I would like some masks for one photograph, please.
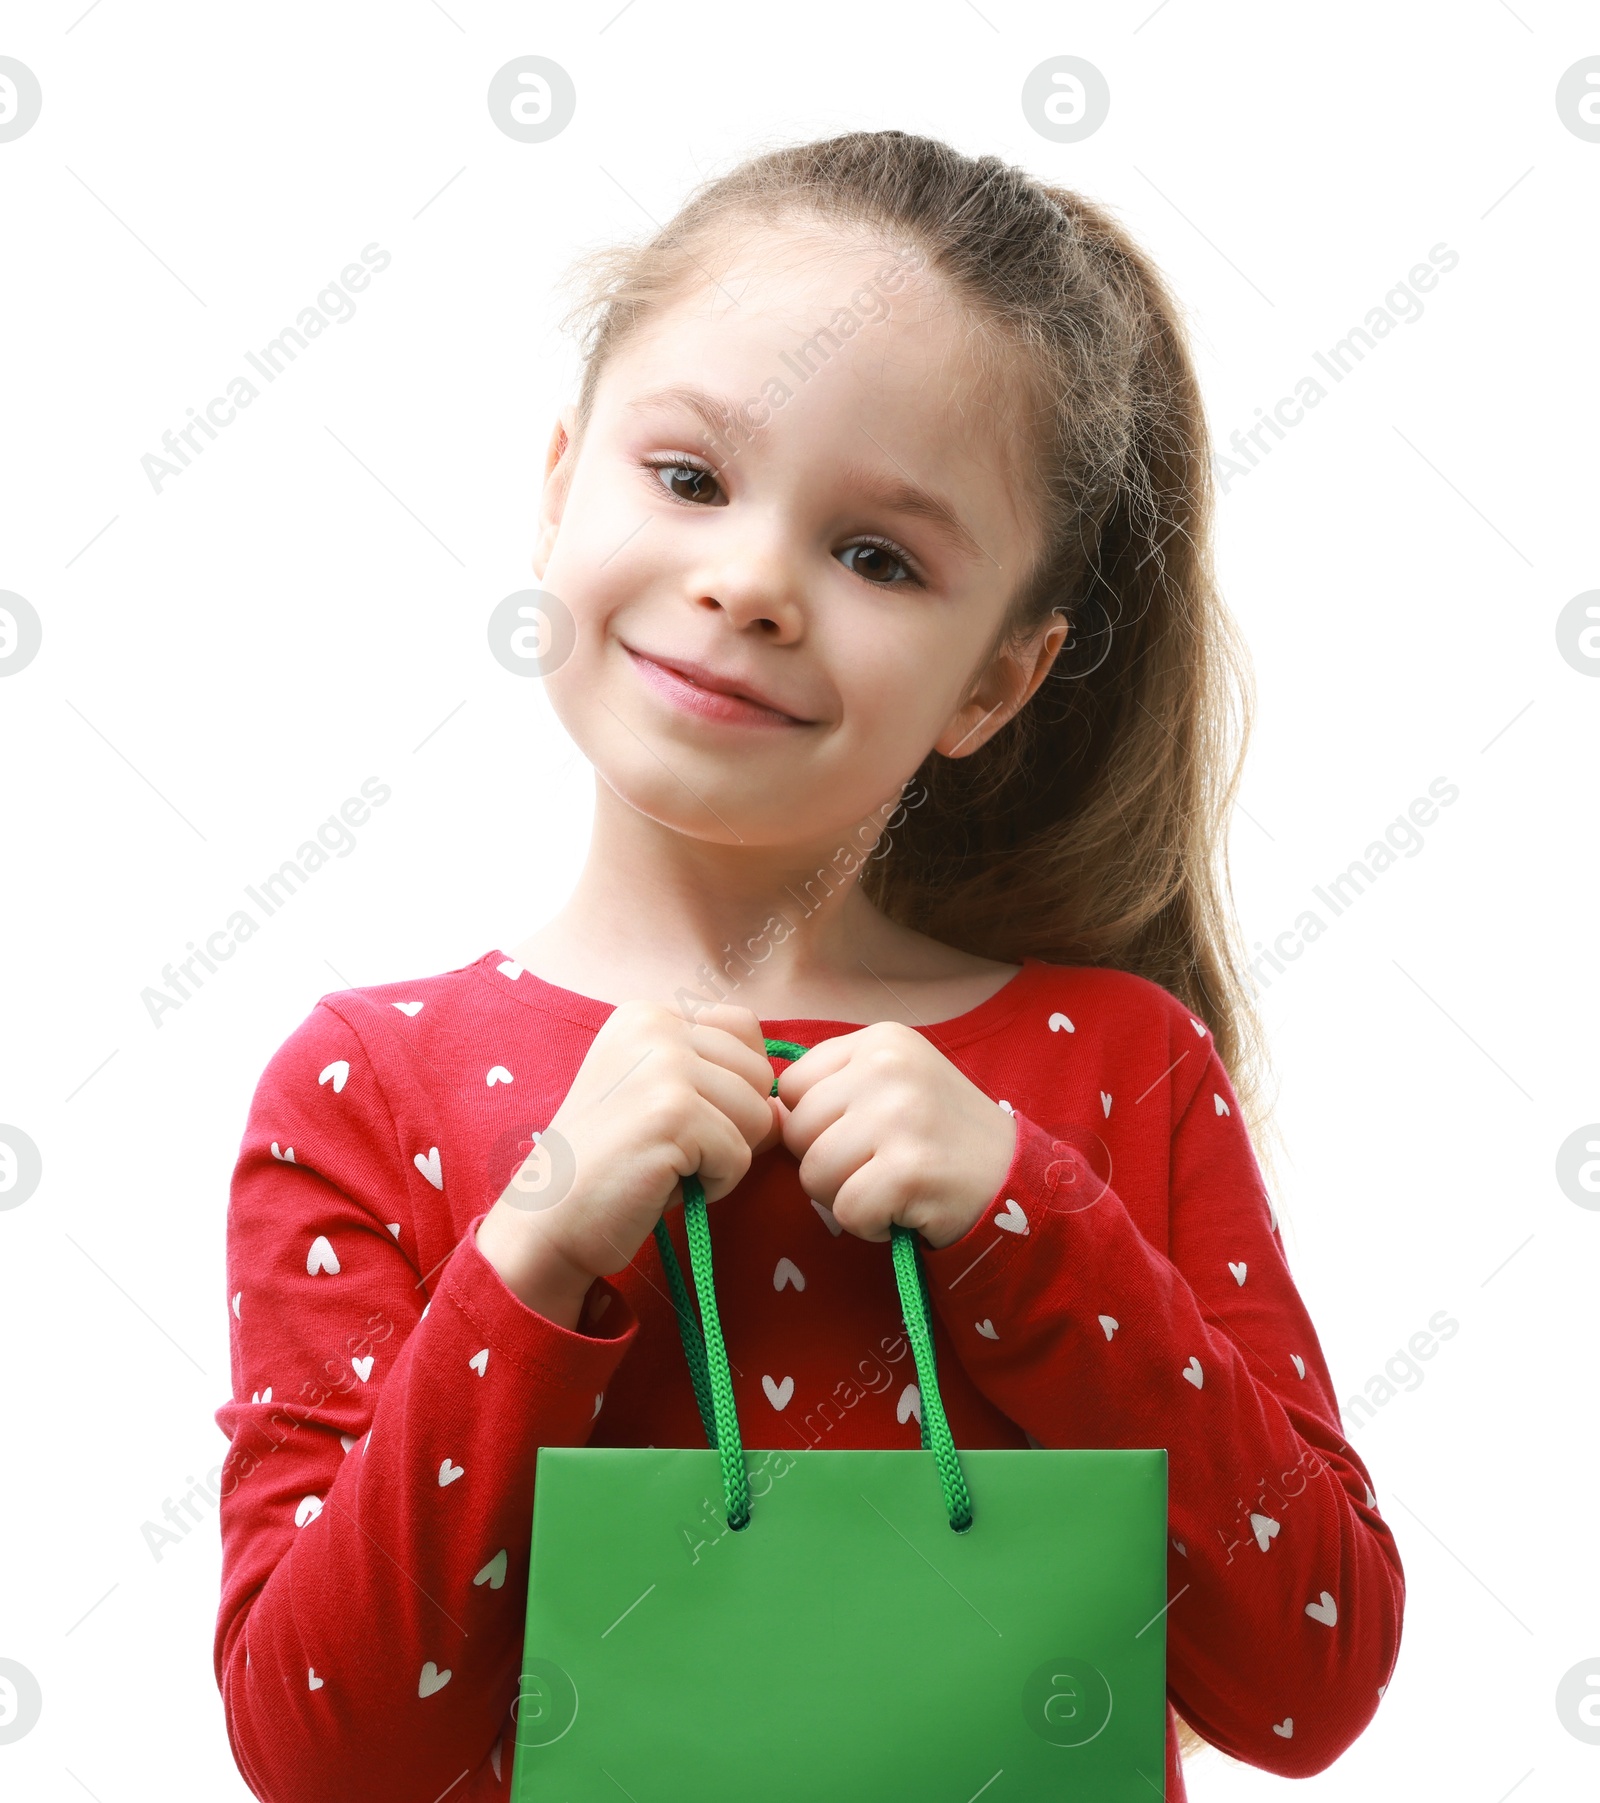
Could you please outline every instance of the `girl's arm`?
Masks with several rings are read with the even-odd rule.
[[[424,1099],[377,1025],[357,1027],[325,999],[275,1054],[258,1084],[231,1187],[227,1251],[233,1397],[215,1416],[231,1443],[222,1478],[223,1579],[213,1658],[232,1748],[242,1774],[264,1803],[392,1803],[396,1797],[492,1797],[509,1776],[511,1748],[496,1741],[519,1682],[536,1446],[585,1444],[600,1396],[638,1329],[623,1295],[599,1279],[588,1301],[589,1331],[573,1331],[533,1311],[508,1287],[475,1244],[479,1213],[454,1236],[451,1182],[465,1185]]]
[[[923,1254],[934,1302],[968,1373],[988,1397],[1042,1446],[1166,1447],[1169,1452],[1168,1665],[1171,1700],[1202,1736],[1235,1758],[1289,1777],[1321,1772],[1356,1738],[1374,1714],[1398,1653],[1405,1582],[1394,1539],[1378,1511],[1366,1467],[1345,1440],[1329,1373],[1313,1326],[1291,1277],[1234,1090],[1206,1035],[1200,1059],[1188,1011],[1168,996],[1171,1095],[1142,1101],[1170,1106],[1169,1258],[1144,1236],[1117,1192],[1100,1182],[1080,1152],[1019,1113],[1014,1162],[995,1201],[963,1239]]]

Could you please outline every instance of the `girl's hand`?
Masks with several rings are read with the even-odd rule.
[[[726,1004],[700,1009],[694,1022],[659,1004],[633,1000],[616,1006],[598,1031],[549,1127],[479,1227],[478,1246],[528,1305],[570,1327],[594,1278],[615,1274],[630,1262],[689,1173],[697,1172],[709,1202],[737,1186],[756,1154],[779,1144],[779,1111],[760,1022],[752,1011]]]
[[[777,1100],[784,1105],[783,1142],[800,1162],[799,1178],[808,1196],[830,1207],[840,1225],[867,1241],[886,1241],[893,1223],[918,1230],[932,1248],[947,1246],[969,1231],[998,1192],[1012,1161],[1016,1131],[1014,1120],[922,1035],[902,1023],[880,1022],[820,1043],[781,1072]]]

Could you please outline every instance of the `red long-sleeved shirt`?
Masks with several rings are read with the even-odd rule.
[[[566,1093],[610,1005],[549,984],[494,951],[440,976],[325,995],[271,1059],[256,1089],[231,1184],[227,1250],[233,1396],[215,1415],[230,1443],[222,1480],[223,1579],[213,1658],[236,1764],[264,1803],[484,1803],[510,1795],[537,1446],[706,1444],[653,1238],[623,1271],[594,1283],[575,1331],[525,1306],[475,1246],[476,1227]],[[1291,1777],[1324,1770],[1373,1717],[1399,1649],[1403,1569],[1362,1462],[1346,1442],[1319,1340],[1293,1282],[1235,1094],[1205,1026],[1165,989],[1129,973],[1031,960],[997,994],[961,1017],[918,1029],[1016,1120],[1015,1156],[995,1199],[963,1239],[924,1251],[942,1396],[957,1447],[1167,1447],[1169,1454],[1167,1798],[1185,1798],[1173,1708],[1236,1759]],[[919,1446],[919,1417],[900,1400],[915,1376],[886,1245],[855,1239],[800,1190],[795,1159],[780,1145],[755,1160],[738,1190],[710,1205],[721,1314],[746,1444],[830,1448]],[[851,1023],[773,1019],[765,1034],[809,1045],[856,1029]],[[667,1218],[685,1272],[682,1212]]]

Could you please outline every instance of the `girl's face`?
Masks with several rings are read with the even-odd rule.
[[[811,848],[875,815],[880,824],[930,749],[968,756],[1007,721],[1043,678],[1066,630],[1059,620],[984,674],[977,667],[1038,545],[1001,450],[1008,422],[992,416],[963,343],[964,320],[933,279],[863,241],[765,232],[747,243],[715,285],[708,278],[658,310],[604,367],[581,447],[570,408],[552,436],[534,571],[575,620],[575,647],[546,685],[563,724],[611,789],[635,809],[689,837],[729,845]],[[710,694],[671,667],[752,698]],[[714,435],[704,410],[732,412]]]

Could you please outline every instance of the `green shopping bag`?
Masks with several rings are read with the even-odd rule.
[[[523,1665],[517,1713],[512,1803],[697,1803],[755,1794],[768,1803],[896,1803],[900,1799],[1033,1803],[1042,1797],[1137,1803],[1165,1794],[1166,1449],[973,1449],[957,1456],[938,1392],[926,1281],[912,1230],[891,1228],[892,1261],[920,1388],[923,1450],[744,1451],[717,1309],[703,1187],[691,1176],[682,1185],[699,1324],[664,1224],[655,1230],[710,1448],[539,1447]],[[730,1533],[685,1533],[719,1492]],[[793,1059],[808,1048],[768,1039],[768,1054]]]

